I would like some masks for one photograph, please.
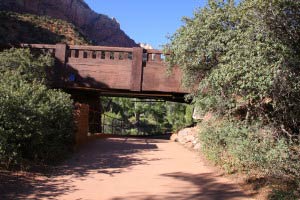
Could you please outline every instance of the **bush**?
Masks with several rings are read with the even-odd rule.
[[[242,117],[248,120],[256,120],[260,118],[271,124],[283,133],[298,134],[300,129],[299,99],[300,95],[300,73],[299,69],[300,59],[300,20],[299,16],[300,2],[287,0],[270,0],[266,1],[256,0],[245,0],[237,4],[232,0],[225,1],[211,0],[208,6],[196,12],[193,19],[185,19],[186,24],[178,30],[167,47],[172,53],[168,60],[171,65],[177,65],[181,67],[184,73],[186,85],[194,87],[195,83],[199,83],[198,91],[194,94],[194,101],[204,110],[217,112],[223,115],[229,115],[243,107],[246,111]]]
[[[9,72],[0,75],[0,156],[1,164],[4,164],[8,167],[12,165],[17,165],[22,164],[28,161],[45,162],[51,162],[56,161],[63,157],[70,149],[73,143],[72,102],[69,95],[59,91],[47,89],[45,86],[35,82],[31,84],[24,81],[18,73]]]
[[[51,65],[54,61],[47,55],[33,56],[29,50],[19,49],[12,49],[0,53],[0,165],[8,167],[23,165],[27,163],[51,163],[59,160],[65,156],[72,148],[74,138],[73,133],[73,124],[72,101],[69,95],[57,90],[52,90],[47,88],[45,78],[45,69]]]
[[[202,123],[202,128],[199,135],[202,142],[203,152],[213,161],[224,166],[224,168],[230,172],[235,171],[244,171],[259,172],[260,174],[279,178],[287,177],[291,180],[299,180],[300,176],[300,163],[299,158],[300,154],[299,149],[300,146],[294,143],[288,143],[285,138],[276,138],[271,134],[274,132],[271,128],[262,126],[259,124],[253,124],[251,125],[242,123],[237,121],[221,120],[217,120],[207,123]]]
[[[185,24],[170,39],[170,43],[166,47],[166,51],[173,52],[167,59],[170,66],[180,66],[184,74],[184,82],[187,87],[194,88],[197,83],[199,88],[191,95],[196,106],[201,109],[202,113],[211,112],[215,113],[221,118],[231,119],[206,125],[204,123],[200,136],[203,141],[204,150],[211,159],[223,163],[230,170],[236,170],[253,169],[275,177],[282,176],[288,177],[299,184],[300,170],[299,160],[300,156],[300,72],[299,68],[300,62],[300,19],[299,15],[300,1],[282,0],[244,0],[237,3],[233,0],[210,0],[205,8],[197,10],[192,18],[184,18]]]
[[[52,66],[54,65],[54,61],[51,57],[50,55],[39,55],[35,56],[31,53],[29,49],[17,49],[11,48],[13,49],[6,50],[0,53],[0,74],[3,74],[4,72],[9,71],[17,72],[22,76],[20,77],[28,82],[32,82],[33,80],[45,83],[46,77],[46,70]]]

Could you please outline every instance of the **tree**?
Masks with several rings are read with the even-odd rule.
[[[53,61],[48,55],[33,56],[29,50],[19,49],[13,49],[0,52],[0,166],[5,165],[7,168],[13,166],[21,166],[27,163],[33,164],[39,162],[47,163],[56,162],[65,156],[72,148],[74,139],[73,130],[73,105],[69,95],[57,90],[48,89],[45,83],[45,68],[50,66]]]
[[[54,64],[54,60],[52,59],[50,55],[46,54],[47,55],[38,55],[34,56],[30,51],[29,49],[17,49],[11,48],[13,49],[10,49],[0,53],[0,73],[2,74],[5,72],[10,71],[15,72],[20,74],[22,78],[23,79],[29,82],[36,81],[43,83],[45,83],[46,79],[46,70],[53,66]]]
[[[170,66],[176,65],[181,67],[184,73],[184,84],[189,87],[199,84],[198,89],[192,96],[195,104],[201,108],[204,112],[209,111],[216,113],[217,119],[202,123],[200,133],[203,149],[211,159],[224,164],[225,168],[233,170],[254,170],[277,177],[289,177],[294,186],[299,187],[300,123],[300,24],[300,1],[286,0],[244,0],[237,4],[231,0],[210,0],[208,6],[195,12],[194,17],[184,19],[185,24],[170,38],[170,42],[164,49],[172,53],[168,60]]]
[[[196,12],[193,18],[185,19],[185,25],[174,34],[166,48],[172,53],[168,61],[170,65],[177,65],[181,67],[184,73],[185,85],[190,86],[199,82],[199,89],[194,95],[195,102],[204,110],[211,110],[224,114],[233,113],[242,108],[246,110],[246,119],[264,117],[270,121],[275,120],[279,126],[290,126],[298,130],[300,123],[300,112],[295,115],[290,114],[295,111],[295,106],[300,105],[298,101],[300,92],[299,71],[299,53],[300,21],[299,14],[300,2],[288,0],[244,0],[238,5],[233,1],[210,0],[208,6]],[[273,111],[286,113],[287,118],[277,119]],[[267,103],[271,108],[265,109]],[[294,121],[293,125],[287,121]],[[287,95],[291,97],[287,100]]]

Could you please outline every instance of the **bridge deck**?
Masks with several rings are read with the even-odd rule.
[[[39,44],[28,44],[23,46],[33,49],[37,49],[49,52],[55,56],[57,63],[52,73],[52,78],[54,85],[62,88],[82,90],[90,90],[97,91],[108,94],[123,94],[149,97],[182,96],[189,92],[181,86],[181,80],[182,74],[179,68],[175,67],[168,73],[168,68],[164,62],[164,57],[169,56],[162,53],[164,52],[157,50],[148,50],[141,48],[125,48],[97,46],[83,46],[60,44],[53,45]]]

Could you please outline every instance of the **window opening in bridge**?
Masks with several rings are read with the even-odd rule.
[[[161,60],[164,61],[166,60],[166,57],[163,53],[161,56]]]
[[[149,53],[148,56],[148,61],[154,61],[155,55],[156,54],[153,54]]]
[[[162,54],[156,54],[155,57],[155,61],[160,62],[162,61],[162,57],[161,59]]]
[[[55,55],[53,53],[53,49],[49,49],[43,48],[42,50],[41,48],[41,52],[44,54],[48,54]]]
[[[78,58],[79,56],[79,50],[74,50],[75,52],[75,58]]]
[[[55,54],[55,49],[51,49],[50,53],[53,57]]]
[[[67,57],[69,58],[73,57],[72,56],[73,51],[72,50],[68,50],[70,51],[67,51]]]
[[[95,59],[97,58],[97,53],[98,52],[94,51],[92,53],[92,58]]]
[[[151,61],[154,61],[155,59],[156,54],[151,54]]]
[[[101,59],[105,59],[105,51],[101,51]]]
[[[48,49],[41,49],[41,52],[44,54],[49,53]]]
[[[133,54],[134,53],[130,52],[128,54],[128,59],[131,60],[133,59]]]
[[[143,53],[143,60],[142,58],[143,62],[147,62],[148,58],[147,59],[148,55],[147,53]]]
[[[119,60],[124,60],[124,52],[119,52]]]
[[[114,60],[115,57],[114,53],[115,54],[114,52],[110,52],[110,59],[113,60]]]
[[[88,58],[88,54],[85,50],[83,53],[83,58]]]

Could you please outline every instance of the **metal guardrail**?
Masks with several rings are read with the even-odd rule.
[[[105,133],[103,134],[122,135],[153,135],[162,134],[172,131],[168,129],[160,126],[161,125],[148,124],[147,125],[145,121],[141,121],[140,123],[133,124],[127,121],[114,117],[110,116],[99,111],[93,110],[90,109],[90,113],[89,128],[91,130],[100,130],[97,132]],[[97,119],[101,117],[101,120]]]
[[[128,131],[126,130],[130,130],[131,125],[123,120],[116,118],[110,116],[105,114],[102,114],[102,133],[118,135],[126,135]]]
[[[169,129],[163,128],[161,126],[157,125],[153,125],[145,124],[145,122],[140,122],[143,124],[134,124],[124,121],[124,120],[112,117],[105,114],[102,114],[102,133],[117,135],[154,135],[166,133],[170,131]]]

